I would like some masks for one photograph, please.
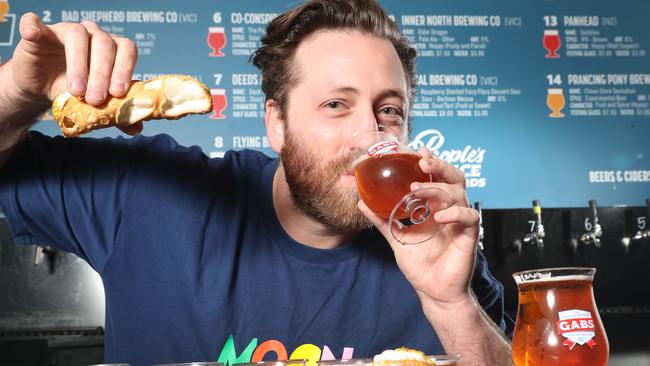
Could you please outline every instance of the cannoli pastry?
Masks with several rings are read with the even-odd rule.
[[[423,352],[416,350],[403,347],[392,350],[386,350],[379,354],[374,356],[373,361],[373,365],[386,366],[434,366],[435,362],[428,357]]]
[[[88,104],[81,98],[73,96],[67,92],[57,96],[52,105],[52,113],[65,137],[77,136],[93,130],[115,126],[122,128],[126,128],[138,122],[154,119],[177,119],[190,114],[209,113],[212,109],[212,99],[208,88],[194,78],[183,75],[165,75],[146,81],[132,81],[128,92],[122,97],[109,97],[105,103],[98,107],[94,107]]]

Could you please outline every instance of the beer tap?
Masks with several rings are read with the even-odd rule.
[[[524,244],[532,243],[537,245],[539,249],[543,249],[544,246],[543,239],[545,237],[545,233],[544,228],[542,223],[541,212],[541,206],[539,200],[534,200],[532,204],[533,206],[533,212],[535,216],[535,220],[531,222],[532,231],[526,234],[523,239]]]
[[[646,198],[646,215],[642,219],[640,216],[638,225],[639,229],[631,239],[636,240],[650,239],[650,230],[647,224],[647,220],[650,220],[650,198]]]
[[[520,255],[524,244],[535,244],[539,249],[543,249],[544,245],[544,241],[545,233],[544,228],[542,223],[541,212],[541,206],[539,200],[533,200],[532,205],[533,212],[535,219],[529,221],[531,228],[530,232],[526,233],[523,238],[523,241],[518,239],[513,243]]]
[[[602,236],[602,229],[598,219],[597,208],[596,200],[590,200],[589,205],[592,218],[592,223],[589,222],[589,217],[585,221],[585,227],[588,231],[582,234],[579,239],[581,243],[586,245],[593,244],[598,248],[602,245],[600,239]]]
[[[35,247],[34,254],[34,262],[33,260],[34,265],[39,265],[45,259],[49,265],[48,267],[51,274],[54,273],[55,259],[57,253],[55,248],[45,245],[43,246],[39,245]]]
[[[637,230],[633,237],[626,236],[621,239],[621,244],[624,246],[626,255],[629,251],[629,248],[633,241],[640,241],[650,239],[650,230],[647,224],[647,220],[650,219],[650,198],[646,198],[646,211],[645,216],[640,216],[636,218],[636,224]]]
[[[478,201],[474,203],[474,209],[478,210],[479,218],[479,224],[478,229],[479,227],[478,240],[478,246],[480,250],[484,250],[484,246],[483,242],[484,236],[484,231],[482,213],[481,203]]]

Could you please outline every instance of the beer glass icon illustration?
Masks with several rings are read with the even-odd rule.
[[[209,31],[207,39],[208,44],[213,51],[208,56],[215,57],[222,57],[225,55],[221,51],[226,44],[227,40],[224,27],[209,27]]]
[[[7,0],[0,0],[0,46],[12,46],[14,35],[14,30],[16,23],[16,14],[8,14],[9,8],[9,4]]]
[[[5,16],[8,12],[10,8],[9,5],[8,0],[0,0],[0,22],[7,22],[7,20]]]
[[[559,30],[544,30],[543,45],[548,52],[545,56],[547,58],[558,58],[561,56],[557,52],[561,46],[561,41],[559,33]]]
[[[559,88],[549,88],[547,95],[547,104],[548,108],[553,112],[549,114],[549,117],[556,118],[561,118],[565,116],[561,111],[565,105],[565,99],[563,93],[563,89]]]
[[[213,110],[214,113],[209,117],[212,119],[226,119],[222,112],[224,111],[228,104],[227,102],[226,91],[225,89],[210,89],[211,94],[212,98]]]

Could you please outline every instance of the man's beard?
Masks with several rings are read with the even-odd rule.
[[[361,212],[357,206],[359,196],[356,190],[345,190],[339,186],[341,174],[348,170],[352,161],[352,156],[338,156],[329,161],[324,161],[316,157],[306,144],[291,133],[285,124],[285,143],[281,151],[281,158],[286,178],[294,205],[310,217],[335,229],[343,231],[357,231],[371,228],[372,224]]]

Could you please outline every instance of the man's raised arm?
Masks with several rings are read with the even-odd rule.
[[[133,42],[127,39],[108,34],[93,22],[71,23],[60,23],[50,26],[44,25],[36,14],[28,13],[21,18],[19,29],[21,38],[14,52],[12,59],[0,67],[0,150],[0,167],[7,161],[11,152],[25,134],[30,125],[49,107],[53,98],[66,90],[75,96],[84,97],[89,104],[97,106],[103,103],[109,93],[114,96],[123,96],[130,82],[137,58],[137,50]]]

